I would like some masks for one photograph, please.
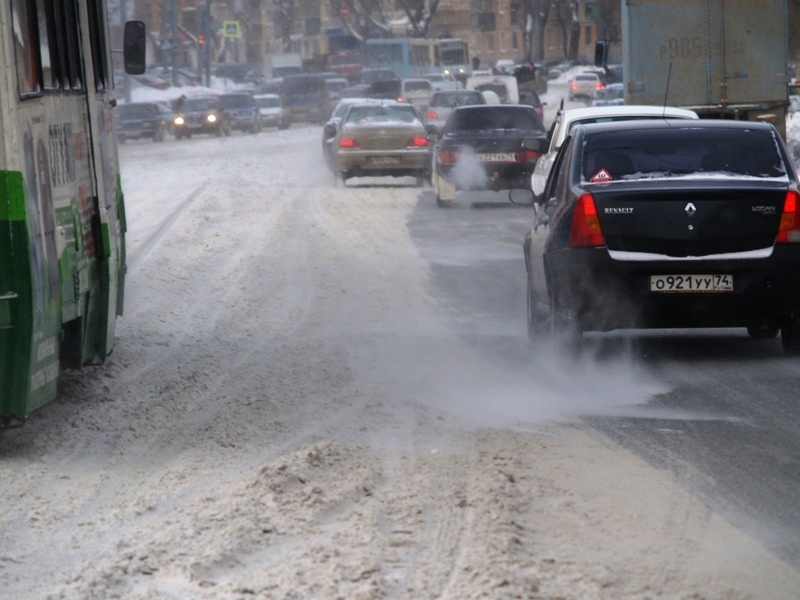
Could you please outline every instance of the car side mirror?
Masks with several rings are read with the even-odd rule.
[[[512,203],[525,206],[531,206],[536,203],[536,197],[531,189],[525,188],[511,188],[508,193],[508,198]]]
[[[430,141],[437,141],[439,137],[439,133],[437,127],[432,124],[427,124],[425,127],[428,137]]]
[[[141,21],[126,21],[123,33],[123,48],[124,66],[126,73],[133,75],[139,75],[145,73],[146,40],[145,24]]]
[[[324,127],[324,134],[326,138],[332,138],[337,134],[338,128],[336,124],[326,124]]]
[[[545,154],[547,151],[548,143],[546,139],[538,138],[525,138],[522,143],[523,148],[540,154]]]

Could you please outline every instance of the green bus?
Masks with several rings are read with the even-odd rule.
[[[22,426],[30,413],[56,397],[58,376],[61,368],[77,369],[102,363],[113,349],[116,317],[122,314],[125,271],[125,217],[113,123],[114,86],[108,14],[105,0],[6,0],[0,3],[0,125],[3,139],[0,145],[0,427]],[[124,23],[122,51],[127,72],[140,74],[144,69],[144,25],[139,21]]]

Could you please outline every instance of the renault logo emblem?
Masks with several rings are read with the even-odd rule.
[[[693,203],[689,202],[691,203],[686,204],[685,211],[688,217],[692,217],[697,211],[697,210]]]

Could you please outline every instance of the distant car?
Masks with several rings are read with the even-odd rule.
[[[261,115],[259,108],[254,99],[252,94],[248,92],[231,92],[220,94],[220,98],[230,117],[232,129],[252,133],[259,133],[262,129]]]
[[[319,74],[284,76],[281,95],[284,111],[290,123],[303,122],[310,122],[323,124],[331,113],[333,104],[328,91],[326,76]]]
[[[217,95],[204,95],[187,98],[174,108],[176,115],[173,123],[174,133],[176,138],[190,137],[195,134],[212,134],[217,136],[230,135],[232,130],[230,117],[221,100]]]
[[[604,86],[599,76],[595,73],[579,73],[574,76],[570,82],[568,95],[570,102],[580,98],[589,100],[596,90]]]
[[[115,110],[116,124],[116,136],[119,143],[124,143],[129,139],[149,138],[154,142],[163,142],[166,134],[170,128],[169,115],[164,112],[170,110],[166,107],[160,107],[158,103],[152,102],[137,102],[137,103],[118,104]]]
[[[541,153],[523,148],[522,142],[526,139],[539,139],[543,149],[546,144],[546,133],[543,123],[533,107],[520,105],[480,105],[458,107],[453,111],[442,130],[436,147],[434,183],[437,203],[441,206],[449,206],[455,198],[458,189],[488,189],[497,190],[526,185]]]
[[[581,108],[561,110],[557,113],[548,135],[549,143],[547,152],[537,163],[531,178],[531,185],[534,195],[538,196],[543,193],[548,176],[558,150],[571,129],[579,124],[584,124],[601,122],[624,121],[636,119],[648,119],[660,117],[670,119],[697,119],[698,115],[694,111],[668,106],[629,105],[620,106]]]
[[[342,91],[350,86],[349,82],[346,78],[338,77],[333,78],[327,78],[326,83],[330,99],[334,102],[339,100],[341,91]]]
[[[258,94],[253,96],[254,99],[261,115],[261,122],[263,127],[277,127],[280,129],[286,129],[289,125],[288,120],[284,114],[281,102],[280,96],[276,94]]]
[[[423,75],[423,77],[432,83],[434,91],[455,90],[462,89],[463,85],[450,74],[438,73],[431,73]]]
[[[595,90],[589,102],[589,106],[595,107],[614,106],[624,105],[624,85],[621,83],[611,83],[602,88]]]
[[[367,90],[367,97],[372,98],[390,100],[400,101],[401,97],[401,79],[382,79],[371,82]]]
[[[431,82],[424,78],[407,78],[401,80],[400,97],[404,102],[412,103],[422,111],[426,109],[434,92],[433,86]]]
[[[441,132],[447,119],[453,110],[460,106],[470,106],[487,104],[482,93],[476,90],[458,90],[456,91],[443,91],[435,92],[431,98],[426,113],[426,123],[430,126],[434,127],[437,133]]]
[[[509,75],[481,74],[478,75],[474,74],[466,79],[465,88],[496,94],[501,104],[519,104],[519,87],[516,77]]]
[[[579,342],[583,332],[635,328],[742,327],[754,338],[775,337],[780,331],[784,352],[800,356],[800,197],[796,172],[777,129],[769,123],[722,120],[669,120],[659,119],[580,125],[572,129],[558,153],[544,196],[535,206],[533,222],[523,244],[527,269],[528,333],[536,340],[558,332],[571,344]]]
[[[368,102],[350,104],[333,141],[332,150],[333,170],[338,183],[343,186],[350,177],[369,176],[414,176],[419,187],[430,181],[431,159],[431,150],[426,131],[419,113],[413,105],[392,101]]]
[[[362,70],[360,77],[361,83],[369,85],[376,81],[390,79],[399,79],[395,72],[389,68],[367,68]]]
[[[544,120],[544,105],[536,91],[528,88],[519,88],[519,104],[533,106],[540,118]]]

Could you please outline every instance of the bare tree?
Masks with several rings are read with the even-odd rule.
[[[528,62],[534,62],[540,60],[544,57],[544,33],[549,17],[552,0],[524,0],[523,8],[525,21],[524,30],[524,59]]]
[[[382,0],[330,0],[332,10],[339,16],[346,30],[358,40],[363,41],[373,36],[372,31],[377,30],[387,35],[391,34]]]
[[[428,36],[430,23],[438,7],[440,0],[398,0],[398,4],[401,6],[409,20],[410,36],[423,38]]]

